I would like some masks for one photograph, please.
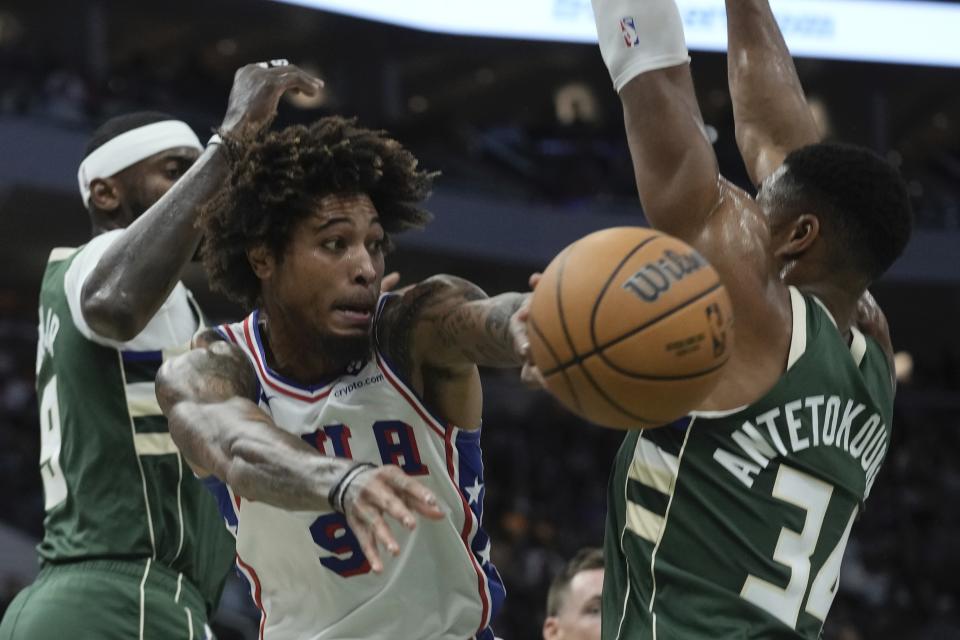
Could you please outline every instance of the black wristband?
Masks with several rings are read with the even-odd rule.
[[[332,487],[328,493],[328,502],[334,511],[340,513],[344,513],[343,498],[349,485],[359,474],[368,469],[375,468],[377,465],[367,462],[360,462],[351,467],[346,471],[338,482]]]

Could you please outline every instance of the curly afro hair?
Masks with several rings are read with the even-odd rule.
[[[224,143],[230,163],[230,173],[224,187],[203,209],[201,221],[205,235],[202,257],[212,286],[250,309],[260,302],[260,282],[248,262],[247,249],[265,245],[280,260],[298,222],[310,215],[319,199],[332,194],[367,194],[375,207],[385,231],[393,233],[424,226],[432,217],[421,205],[429,194],[437,173],[418,170],[418,160],[398,142],[382,132],[358,127],[355,119],[328,116],[308,126],[297,125],[276,131],[266,131],[244,138],[225,138]]]

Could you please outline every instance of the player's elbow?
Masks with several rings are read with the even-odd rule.
[[[132,304],[124,300],[120,294],[100,287],[92,288],[85,286],[81,295],[81,312],[86,323],[95,333],[105,338],[121,342],[126,342],[136,337],[144,328],[149,320],[143,313],[134,308]]]

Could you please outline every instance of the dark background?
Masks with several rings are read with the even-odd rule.
[[[596,228],[641,223],[619,106],[597,50],[591,46],[481,39],[422,33],[270,2],[212,0],[151,3],[108,1],[64,2],[8,0],[0,10],[0,383],[0,610],[36,570],[32,545],[42,532],[42,492],[37,464],[39,447],[33,377],[36,348],[36,303],[42,269],[51,246],[83,244],[90,232],[74,178],[88,134],[107,117],[129,110],[160,109],[189,121],[204,140],[223,114],[234,69],[248,62],[285,56],[328,81],[323,104],[283,104],[277,124],[308,121],[332,112],[358,116],[365,125],[385,127],[419,155],[424,166],[444,171],[430,205],[437,218],[428,231],[401,236],[388,263],[409,282],[444,271],[472,279],[491,293],[526,289],[526,278],[569,242]],[[829,639],[960,638],[958,615],[960,443],[960,74],[957,70],[807,59],[798,61],[800,75],[820,117],[833,137],[870,146],[901,167],[915,201],[918,229],[906,256],[873,290],[890,318],[894,341],[913,365],[904,375],[897,400],[894,445],[848,547],[841,584],[824,636]],[[507,640],[539,637],[547,582],[556,568],[580,546],[601,544],[605,482],[620,435],[579,423],[542,395],[519,390],[512,375],[487,373],[484,445],[488,477],[486,522],[510,597],[494,628]],[[745,172],[736,150],[723,55],[694,53],[693,69],[701,102],[725,175],[746,186]],[[221,638],[253,638],[252,612],[236,583],[226,596],[217,624]],[[236,319],[240,312],[208,291],[201,272],[187,279],[214,320]]]

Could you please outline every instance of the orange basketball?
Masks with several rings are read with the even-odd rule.
[[[695,409],[717,383],[731,352],[734,336],[731,303],[715,269],[693,249],[680,240],[650,229],[625,227],[594,232],[569,246],[550,263],[532,298],[528,329],[533,360],[544,376],[548,390],[568,409],[597,424],[622,429],[648,428],[668,423]]]

